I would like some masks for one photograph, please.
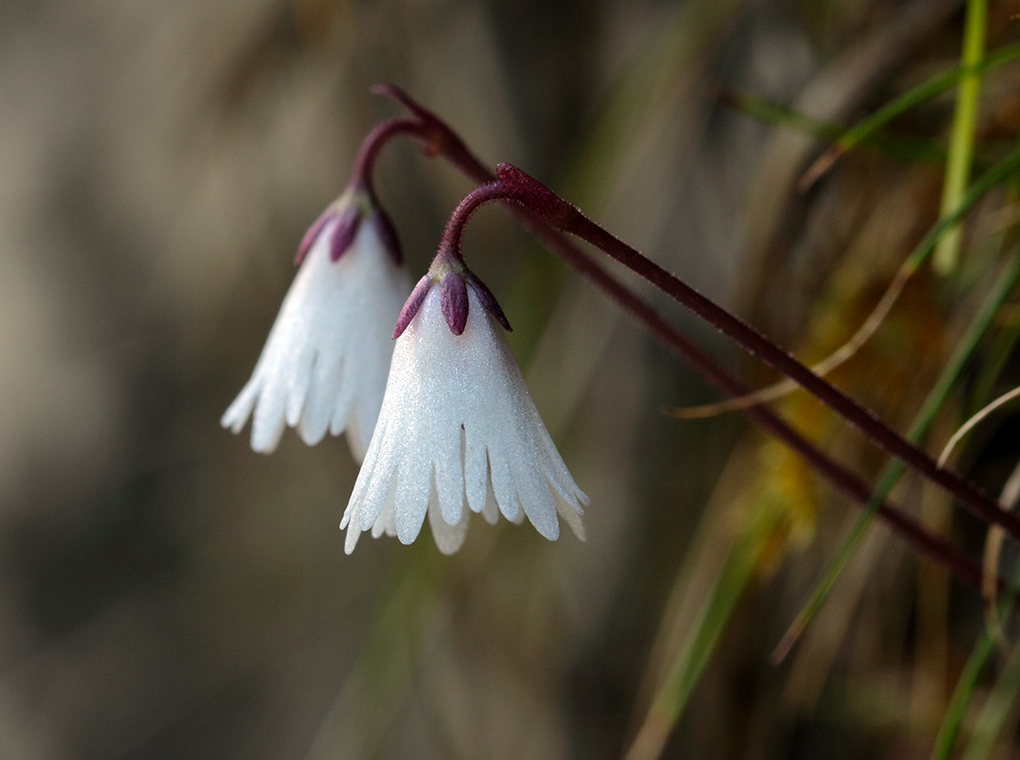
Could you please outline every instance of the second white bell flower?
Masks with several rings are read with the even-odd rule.
[[[439,550],[450,555],[463,544],[471,512],[480,513],[493,525],[500,514],[516,524],[528,518],[541,535],[553,541],[559,536],[558,514],[583,541],[582,506],[589,502],[572,478],[549,435],[530,396],[502,329],[507,323],[491,294],[464,266],[452,271],[434,268],[415,288],[398,323],[396,344],[379,419],[340,527],[347,529],[345,550],[352,552],[361,532],[371,530],[372,536],[395,535],[405,545],[416,540],[427,514]]]
[[[296,428],[307,445],[317,444],[329,430],[334,436],[346,431],[352,453],[360,462],[369,444],[381,406],[393,348],[391,333],[411,286],[399,262],[399,252],[386,215],[366,197],[350,190],[328,209],[307,234],[298,257],[302,264],[285,298],[251,378],[223,416],[220,423],[237,434],[252,415],[251,448],[260,453],[275,451],[286,425]]]

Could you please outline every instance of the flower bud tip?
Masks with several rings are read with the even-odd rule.
[[[402,247],[400,241],[399,236],[393,223],[387,212],[377,203],[369,220],[384,247],[392,258],[395,264],[399,266],[403,263]]]
[[[355,206],[351,205],[345,207],[339,215],[336,225],[333,229],[330,239],[330,261],[335,262],[352,246],[362,221],[361,210]]]
[[[402,308],[393,333],[392,338],[397,340],[417,314],[423,303],[433,282],[432,276],[426,273],[418,282]]]
[[[300,265],[328,222],[335,216],[332,208],[328,208],[313,224],[305,233],[299,246],[295,261],[296,266]]]
[[[512,332],[512,328],[509,323],[497,300],[484,283],[472,274],[469,274],[468,283],[479,300],[482,304],[507,332]]]
[[[453,335],[461,335],[465,329],[469,307],[467,288],[463,277],[458,274],[451,273],[443,277],[440,283],[441,293],[441,308],[445,319]]]

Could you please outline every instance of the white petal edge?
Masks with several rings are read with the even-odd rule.
[[[252,418],[251,448],[261,453],[271,453],[276,447],[286,426],[296,427],[305,443],[313,445],[323,438],[327,429],[335,436],[347,431],[353,455],[361,462],[378,418],[393,345],[390,334],[411,287],[405,273],[395,265],[371,224],[362,224],[354,243],[336,263],[329,260],[330,235],[336,223],[326,225],[309,251],[285,298],[250,380],[221,418],[221,424],[236,433]]]
[[[541,421],[500,327],[469,290],[469,319],[461,337],[451,334],[439,307],[439,289],[434,287],[396,344],[376,433],[369,443],[364,463],[340,526],[357,533],[372,527],[374,536],[381,535],[380,521],[393,525],[400,541],[408,544],[419,535],[426,514],[441,552],[450,553],[461,546],[471,512],[481,512],[486,521],[495,524],[500,513],[516,524],[528,517],[540,534],[552,540],[558,537],[560,517],[578,538],[584,541],[583,506],[589,500],[574,482]],[[424,471],[434,472],[427,502],[424,497]],[[385,494],[395,493],[393,515],[389,515]],[[349,532],[346,546],[353,547]]]

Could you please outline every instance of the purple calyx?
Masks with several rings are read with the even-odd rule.
[[[453,335],[461,335],[465,329],[469,307],[469,301],[467,287],[463,277],[458,274],[450,273],[443,277],[439,284],[441,309],[445,319]]]
[[[494,296],[484,283],[480,280],[472,273],[468,270],[466,279],[467,283],[482,304],[505,330],[512,333],[512,327]]]
[[[454,335],[461,335],[465,329],[470,307],[469,286],[479,301],[504,329],[512,331],[510,324],[492,293],[466,266],[460,257],[441,249],[437,255],[428,273],[419,280],[405,304],[398,319],[393,335],[394,340],[400,336],[417,314],[434,284],[440,287],[440,304],[445,321]]]
[[[394,340],[401,335],[419,311],[434,281],[431,275],[427,273],[418,282],[403,307],[400,314],[392,336]]]
[[[326,209],[306,232],[299,246],[294,265],[298,266],[303,262],[308,252],[316,241],[326,225],[335,218],[336,212],[332,205]]]
[[[363,211],[360,204],[346,199],[343,195],[341,199],[331,204],[307,231],[302,240],[295,259],[295,264],[300,266],[311,249],[330,225],[329,240],[330,260],[335,263],[352,245],[360,228],[363,218]]]
[[[403,261],[402,247],[395,227],[387,212],[379,204],[375,203],[367,221],[373,228],[383,246],[390,255],[397,266],[402,265]]]
[[[363,218],[362,210],[354,204],[349,204],[344,207],[340,213],[330,236],[329,246],[330,252],[330,260],[335,263],[352,245],[360,228]]]
[[[328,207],[304,235],[298,250],[295,263],[300,266],[311,249],[324,233],[329,235],[328,243],[330,260],[335,263],[352,247],[363,224],[369,224],[383,247],[398,266],[402,264],[402,251],[398,235],[390,217],[379,204],[372,191],[362,183],[356,182],[338,199]]]

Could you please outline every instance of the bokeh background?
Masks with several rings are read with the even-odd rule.
[[[712,401],[717,395],[606,298],[527,237],[503,210],[485,209],[466,237],[466,258],[502,301],[534,399],[578,484],[589,494],[588,541],[547,542],[528,527],[474,523],[458,556],[440,557],[426,529],[414,546],[364,539],[349,558],[337,527],[358,470],[341,438],[308,449],[291,430],[268,458],[220,428],[217,420],[249,375],[289,282],[300,235],[343,187],[361,137],[400,108],[367,90],[375,81],[395,82],[447,120],[489,165],[508,160],[536,175],[624,239],[803,356],[819,359],[851,335],[937,214],[953,93],[935,98],[894,123],[889,132],[933,145],[937,159],[910,160],[867,149],[853,154],[807,193],[796,182],[826,144],[787,126],[764,123],[719,99],[718,88],[748,92],[830,123],[847,125],[959,59],[965,8],[961,0],[485,0],[0,0],[0,759],[49,760],[420,758],[619,758],[627,751],[661,682],[720,581],[721,565],[764,503],[774,516],[700,680],[662,752],[673,758],[927,758],[958,674],[983,626],[980,599],[877,526],[803,641],[780,666],[767,659],[844,537],[857,509],[735,416],[680,422],[661,409]],[[1000,191],[973,214],[965,236],[966,265],[948,279],[920,272],[875,339],[833,379],[904,430],[984,294],[1008,240],[1016,209]],[[392,144],[379,160],[378,191],[400,230],[412,278],[426,269],[447,216],[471,183],[409,144]],[[794,395],[777,406],[795,425],[872,480],[886,459],[811,400]],[[1008,412],[991,419],[967,445],[957,465],[996,494],[1020,455],[1020,436]],[[978,134],[987,164],[1020,128],[1020,68],[1006,65],[985,78]],[[896,501],[978,557],[985,528],[909,477]],[[659,295],[635,285],[671,320],[751,383],[775,378]],[[983,357],[935,425],[928,448],[935,452],[964,418]],[[989,48],[1020,40],[1016,2],[990,1]],[[1019,382],[1011,358],[986,386],[1004,389]],[[995,756],[1019,757],[1011,718]],[[974,713],[1002,664],[993,662],[980,683]]]

